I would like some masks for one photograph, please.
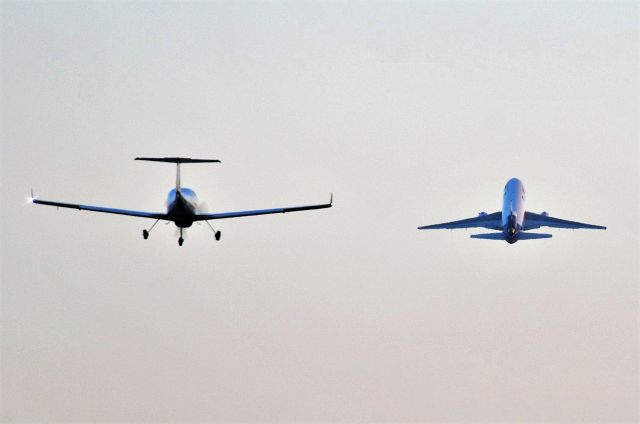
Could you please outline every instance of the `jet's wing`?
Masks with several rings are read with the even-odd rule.
[[[138,217],[158,219],[168,219],[166,213],[158,213],[118,209],[95,206],[75,204],[52,201],[43,200],[32,198],[31,203],[45,205],[89,211],[124,215]]]
[[[455,221],[418,227],[419,230],[438,229],[449,229],[472,228],[480,227],[489,229],[502,230],[502,216],[501,212],[497,212],[489,214],[481,215],[476,217]]]
[[[606,229],[605,226],[594,225],[590,224],[556,218],[541,214],[538,214],[530,212],[525,212],[524,219],[524,226],[523,230],[529,230],[544,227],[579,229]]]
[[[271,214],[283,213],[319,209],[328,208],[332,207],[332,202],[333,196],[331,196],[330,202],[325,204],[289,207],[257,210],[240,211],[208,214],[199,214],[194,217],[194,221],[199,221],[221,219],[252,216]]]

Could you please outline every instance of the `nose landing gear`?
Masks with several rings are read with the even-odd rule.
[[[184,240],[181,236],[178,240],[179,247],[180,246],[184,245],[183,244]]]

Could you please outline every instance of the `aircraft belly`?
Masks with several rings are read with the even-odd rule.
[[[195,214],[195,210],[189,203],[181,201],[178,199],[169,206],[168,210],[168,214],[174,222],[178,227],[185,228],[190,227],[193,223],[194,218]]]

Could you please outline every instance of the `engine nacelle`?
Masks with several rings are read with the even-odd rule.
[[[544,211],[540,213],[542,214],[540,215],[547,217],[549,216],[549,213],[545,211]]]
[[[479,212],[478,216],[480,217],[488,215],[487,214],[487,213],[483,211],[481,212]]]

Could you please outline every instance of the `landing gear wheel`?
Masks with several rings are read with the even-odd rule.
[[[143,229],[142,235],[143,233],[143,237],[145,240],[148,239],[149,233],[146,229],[144,231]]]
[[[215,231],[215,238],[216,240],[220,240],[221,236],[221,231],[217,231],[216,233]]]
[[[178,240],[179,247],[180,246],[184,245],[183,244],[184,240],[181,236]]]

